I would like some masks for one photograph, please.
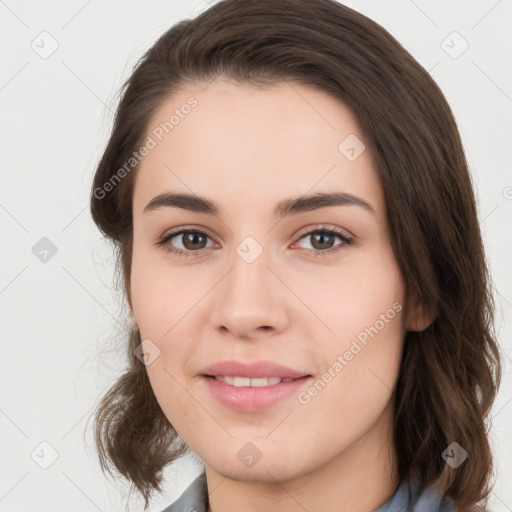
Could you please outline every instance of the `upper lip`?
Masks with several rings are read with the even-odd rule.
[[[278,377],[281,378],[300,378],[308,375],[307,373],[292,369],[283,365],[270,361],[260,361],[249,364],[245,364],[234,360],[227,360],[215,363],[206,367],[201,370],[201,374],[211,376],[239,376],[249,378]]]

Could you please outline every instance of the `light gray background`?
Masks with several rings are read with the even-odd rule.
[[[118,98],[117,91],[139,57],[161,34],[182,18],[192,17],[208,6],[205,1],[46,1],[0,1],[0,106],[1,110],[0,195],[0,321],[3,347],[0,368],[0,511],[124,511],[126,486],[109,482],[100,472],[92,440],[89,417],[95,402],[125,367],[124,330],[128,325],[121,296],[113,288],[113,257],[109,245],[102,240],[88,213],[88,201],[93,172],[108,136]],[[490,502],[492,512],[512,511],[512,396],[511,389],[512,263],[512,175],[510,166],[512,106],[512,0],[461,1],[343,1],[384,26],[413,54],[439,84],[456,115],[474,181],[485,243],[496,287],[498,334],[505,355],[503,385],[493,411],[492,440],[498,464],[497,482]],[[151,510],[158,511],[175,499],[201,469],[192,459],[168,470],[166,493],[154,502]],[[44,236],[54,244],[58,252],[43,263],[32,251]],[[469,45],[465,53],[453,58],[464,42],[452,32],[456,30]],[[51,50],[51,44],[59,44],[54,54],[42,59],[41,52]],[[142,510],[141,500],[133,499],[129,510]]]

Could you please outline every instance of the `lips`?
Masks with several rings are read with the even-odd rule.
[[[246,412],[256,412],[265,410],[278,405],[279,402],[292,399],[315,378],[310,375],[294,378],[286,378],[276,384],[260,385],[252,386],[253,381],[265,381],[265,378],[259,378],[251,379],[244,377],[237,377],[234,379],[242,379],[242,385],[230,384],[222,380],[223,378],[214,377],[203,374],[201,377],[201,384],[209,395],[214,398],[223,406],[235,411]],[[290,374],[290,369],[287,369],[286,373]],[[240,366],[235,370],[240,372]],[[244,385],[249,381],[251,385]]]
[[[297,379],[310,375],[308,373],[298,370],[267,360],[255,362],[250,364],[246,364],[233,360],[226,360],[207,366],[200,371],[201,374],[208,377],[221,377],[244,378],[246,384],[248,379],[261,379],[278,378],[282,380]]]

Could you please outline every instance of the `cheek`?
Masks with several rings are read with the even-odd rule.
[[[336,338],[338,344],[355,338],[359,335],[364,342],[366,329],[376,325],[377,329],[382,332],[382,338],[391,337],[400,337],[402,329],[402,318],[401,311],[404,306],[404,289],[402,275],[391,250],[372,251],[368,250],[346,259],[337,267],[325,269],[305,281],[303,277],[297,278],[295,290],[300,294],[322,322]]]
[[[342,403],[341,417],[348,411],[361,418],[378,410],[389,399],[397,377],[400,364],[404,337],[403,314],[404,286],[399,268],[391,252],[382,252],[359,258],[356,264],[339,269],[321,283],[323,294],[311,293],[313,309],[321,314],[324,322],[331,330],[333,335],[327,334],[317,338],[317,352],[322,353],[323,381],[328,383],[325,387],[320,383],[318,387],[322,390],[322,403]]]
[[[148,248],[134,241],[131,272],[131,284],[130,288],[134,319],[140,329],[142,338],[160,338],[172,327],[176,320],[171,316],[174,311],[181,309],[179,305],[183,300],[183,288],[180,283],[180,276],[178,270],[171,274],[169,268],[164,266],[165,260],[159,253],[152,248]]]
[[[193,403],[187,390],[188,362],[193,355],[193,343],[191,343],[190,320],[187,313],[191,314],[192,296],[187,292],[179,271],[163,268],[157,259],[134,253],[131,276],[131,288],[134,319],[138,326],[143,344],[150,340],[149,346],[155,355],[146,367],[148,377],[158,403],[171,423],[182,431],[183,421],[186,428]],[[190,431],[190,427],[184,429],[186,433]],[[185,434],[184,440],[189,439]]]
[[[191,341],[191,335],[194,324],[194,306],[204,293],[200,283],[191,283],[189,275],[178,267],[171,268],[158,252],[134,246],[131,274],[131,293],[134,319],[139,329],[142,340],[151,340],[150,347],[154,354],[151,364],[147,365],[147,372],[158,400],[170,394],[174,400],[181,400],[180,384],[188,372],[188,363],[195,347]]]

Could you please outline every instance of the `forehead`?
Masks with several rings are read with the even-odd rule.
[[[149,122],[146,131],[146,140],[151,139],[152,150],[141,160],[137,173],[134,194],[134,214],[141,213],[149,200],[165,191],[192,193],[212,197],[220,204],[236,204],[245,209],[252,205],[269,204],[269,208],[283,198],[319,191],[336,190],[363,196],[377,210],[381,209],[382,197],[379,183],[357,119],[348,107],[339,100],[314,87],[293,82],[285,82],[259,87],[218,79],[210,83],[188,84],[168,98],[156,111]]]

